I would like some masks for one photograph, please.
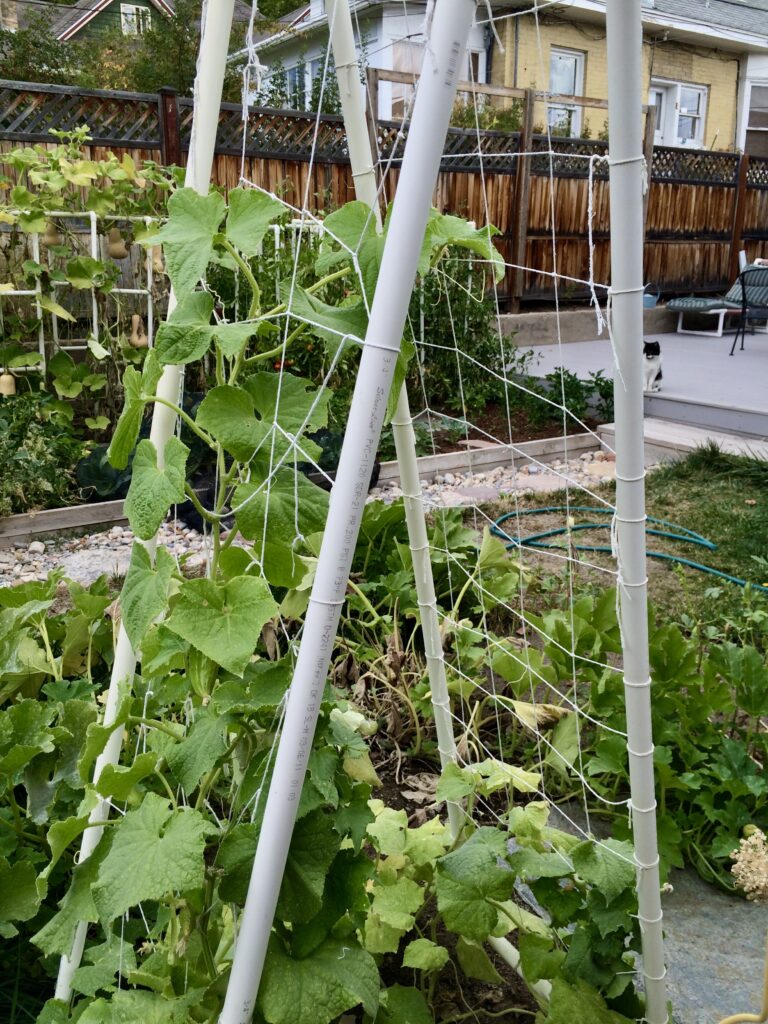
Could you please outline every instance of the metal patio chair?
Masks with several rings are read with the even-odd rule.
[[[738,279],[740,289],[741,307],[738,320],[737,328],[729,355],[733,355],[740,337],[741,341],[740,349],[744,350],[744,341],[747,328],[751,328],[753,334],[756,323],[768,323],[768,266],[750,266],[741,272]]]

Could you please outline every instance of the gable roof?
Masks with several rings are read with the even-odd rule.
[[[71,39],[99,14],[110,7],[117,0],[81,0],[73,8],[64,8],[61,15],[55,19],[52,25],[52,33],[61,41],[67,41]],[[148,0],[152,5],[163,14],[170,16],[175,12],[171,0]]]

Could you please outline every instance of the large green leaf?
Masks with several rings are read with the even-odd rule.
[[[610,1010],[599,994],[583,982],[571,988],[562,978],[555,977],[553,981],[548,1013],[542,1024],[575,1024],[581,1022],[592,1024],[629,1024],[629,1020],[620,1014]]]
[[[271,224],[286,213],[287,208],[276,199],[256,189],[238,187],[229,192],[229,207],[226,224],[226,238],[246,256],[254,256],[259,254],[263,239]]]
[[[149,540],[155,535],[171,506],[185,501],[186,460],[190,450],[176,437],[172,435],[166,443],[163,455],[163,469],[158,466],[157,452],[153,443],[146,439],[139,442],[133,462],[131,482],[125,504],[125,512],[135,535],[142,540]]]
[[[126,814],[117,827],[110,850],[100,867],[93,893],[95,903],[101,918],[110,922],[143,900],[155,900],[202,887],[205,870],[204,858],[205,838],[213,828],[199,812],[183,808],[171,809],[167,800],[154,793],[148,793],[139,808]]]
[[[328,1024],[341,1014],[360,1004],[371,1017],[376,1017],[379,993],[379,972],[373,957],[361,948],[351,938],[331,939],[325,941],[305,959],[295,960],[286,955],[275,942],[267,954],[259,995],[259,1008],[268,1024]]]
[[[107,833],[102,839],[99,845],[89,858],[75,867],[70,885],[59,905],[59,911],[33,936],[32,940],[46,955],[63,954],[70,955],[76,925],[80,921],[95,922],[99,919],[93,898],[92,890],[101,860],[106,856],[112,837]]]
[[[419,989],[400,985],[394,985],[384,990],[382,994],[380,1011],[376,1018],[376,1024],[434,1024],[434,1018],[425,996]]]
[[[250,395],[243,389],[228,385],[220,385],[210,390],[201,403],[197,413],[196,422],[224,447],[224,449],[240,461],[249,462],[262,445],[266,448],[264,453],[269,454],[269,446],[267,442],[269,428],[257,418],[254,404]]]
[[[207,292],[191,292],[184,296],[165,322],[159,325],[156,341],[156,351],[161,362],[167,364],[185,364],[202,358],[210,346],[215,327],[210,323],[214,302],[213,297]]]
[[[277,907],[278,916],[296,923],[307,922],[321,909],[326,878],[339,848],[340,838],[333,828],[333,819],[319,809],[298,820],[294,829]]]
[[[427,273],[434,257],[447,247],[458,247],[477,254],[482,260],[487,262],[497,281],[504,277],[504,262],[503,258],[492,242],[492,238],[500,232],[493,226],[477,228],[469,222],[459,217],[439,213],[433,209],[427,225],[419,261],[418,272],[422,275]]]
[[[32,699],[26,699],[4,710],[0,720],[0,774],[11,776],[39,754],[52,752],[55,748],[55,735],[50,726],[56,709]]]
[[[175,564],[171,555],[162,547],[158,548],[154,568],[146,548],[138,543],[134,543],[131,556],[131,560],[120,598],[122,621],[134,650],[139,650],[143,638],[151,623],[160,616],[166,607],[170,582],[175,569]]]
[[[575,870],[583,880],[596,887],[609,902],[623,891],[634,884],[636,872],[633,847],[630,843],[612,839],[596,842],[588,840],[581,843],[570,852]]]
[[[22,861],[10,865],[5,858],[0,857],[0,934],[6,924],[15,921],[27,921],[36,915],[40,900],[36,886],[36,871],[30,862]]]
[[[504,835],[491,828],[481,828],[462,847],[440,859],[436,885],[438,907],[448,928],[469,939],[483,941],[495,929],[500,912],[489,900],[502,903],[510,896],[514,887],[515,875],[507,868],[499,865],[499,857],[504,855],[506,841]]]
[[[109,1000],[99,999],[90,1003],[85,1011],[77,1020],[82,1024],[150,1024],[185,1024],[190,1020],[189,1013],[190,998],[168,999],[161,994],[144,990],[123,989],[115,992]]]
[[[243,386],[252,399],[259,416],[269,424],[276,422],[288,433],[296,435],[299,431],[312,432],[327,425],[328,417],[328,406],[332,393],[327,389],[316,388],[306,379],[292,375],[260,372],[248,378]]]
[[[192,793],[206,772],[210,771],[226,750],[228,718],[224,715],[214,714],[210,708],[197,711],[195,720],[186,737],[178,744],[170,748],[166,753],[166,758],[174,776],[187,794]]]
[[[163,243],[168,272],[176,294],[180,299],[193,290],[204,274],[214,249],[214,239],[225,213],[225,200],[217,192],[202,196],[192,189],[182,188],[173,194],[168,203],[168,220],[161,230],[151,241]]]
[[[277,606],[265,581],[254,577],[239,576],[220,586],[207,579],[186,580],[181,586],[179,597],[167,622],[167,627],[215,662],[234,674],[241,677],[254,651],[264,624],[277,613]]]
[[[293,542],[299,537],[322,531],[325,527],[328,505],[328,494],[301,473],[291,468],[279,469],[269,484],[244,483],[235,490],[234,505],[237,526],[244,537],[252,541],[256,557],[262,561],[264,572],[275,586],[295,586],[305,574],[306,568],[297,555]]]
[[[95,787],[101,795],[121,801],[126,801],[138,783],[153,773],[157,765],[160,755],[152,750],[137,754],[131,766],[125,766],[106,764],[102,769]]]
[[[329,343],[331,351],[348,342],[363,343],[367,329],[368,315],[362,302],[349,306],[340,306],[328,304],[300,287],[290,282],[284,282],[281,286],[281,296],[284,302],[288,303],[291,317],[308,324],[314,334]]]

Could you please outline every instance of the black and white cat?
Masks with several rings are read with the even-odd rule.
[[[662,366],[662,360],[660,343],[657,341],[644,341],[644,392],[656,392],[660,391],[663,377],[661,366]]]

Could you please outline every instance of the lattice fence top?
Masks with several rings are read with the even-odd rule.
[[[736,187],[738,180],[739,155],[734,153],[704,151],[662,147],[656,147],[653,154],[652,180],[657,181],[694,184],[707,184]]]
[[[51,129],[66,131],[85,125],[89,127],[93,142],[98,145],[126,146],[140,148],[159,148],[161,143],[160,119],[157,96],[150,94],[108,92],[93,90],[73,92],[72,88],[40,85],[26,86],[22,89],[16,83],[0,80],[0,136],[13,141],[34,142],[52,142]]]
[[[246,155],[293,160],[308,160],[313,152],[315,160],[322,163],[334,163],[349,162],[343,118],[332,115],[317,115],[311,112],[298,112],[250,107],[246,129],[244,124],[241,105],[224,103],[221,108],[216,145],[217,152],[235,154],[242,153],[244,129],[246,133]],[[180,99],[179,104],[179,118],[182,147],[188,148],[191,134],[193,107],[192,100]]]
[[[768,158],[750,157],[747,173],[747,181],[748,187],[762,189],[768,189]]]
[[[450,128],[446,139],[441,166],[442,171],[485,171],[515,175],[520,142],[520,134],[494,131],[483,131],[479,133],[471,129]],[[395,166],[399,165],[410,125],[399,122],[378,122],[377,135],[381,163],[389,162],[394,151],[395,157],[392,161]]]
[[[540,176],[552,175],[557,177],[584,178],[589,177],[590,165],[590,158],[595,154],[608,157],[608,144],[601,140],[561,138],[544,135],[534,135],[532,141],[532,149],[535,154],[531,159],[531,173]],[[606,160],[594,160],[593,165],[593,177],[608,179],[608,166]],[[551,158],[549,152],[551,148],[552,153]]]

